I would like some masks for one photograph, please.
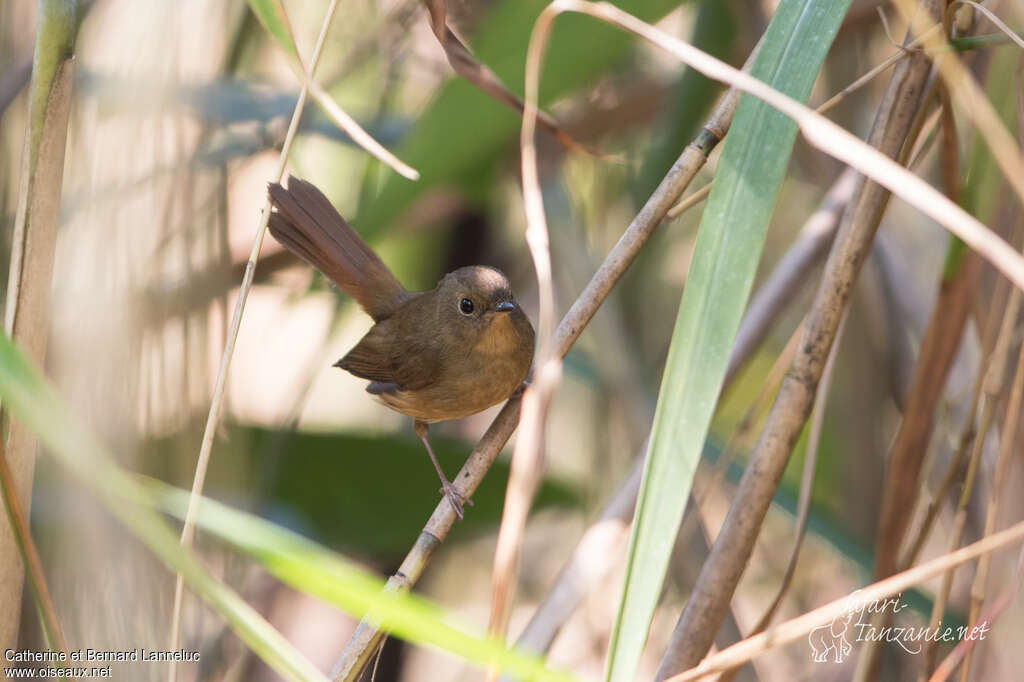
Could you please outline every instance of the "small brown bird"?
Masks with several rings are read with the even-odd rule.
[[[463,267],[444,276],[432,291],[412,292],[405,289],[381,260],[314,185],[291,176],[288,188],[275,183],[268,188],[275,211],[269,217],[269,230],[282,245],[329,277],[373,318],[375,324],[355,347],[334,365],[370,382],[366,390],[389,408],[414,418],[414,430],[423,442],[443,484],[442,490],[460,519],[464,501],[446,477],[428,441],[428,424],[472,415],[508,398],[522,385],[530,370],[534,345],[534,330],[512,295],[508,279],[499,270],[484,266]]]

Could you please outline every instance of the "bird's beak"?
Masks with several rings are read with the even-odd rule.
[[[517,307],[515,303],[508,301],[502,301],[495,306],[494,310],[498,312],[510,312],[515,311]]]

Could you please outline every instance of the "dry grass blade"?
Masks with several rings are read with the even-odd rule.
[[[328,93],[309,76],[305,83],[313,97],[329,117],[362,148],[404,177],[413,180],[418,180],[420,176],[416,170],[402,161],[378,142],[338,105]]]
[[[429,13],[431,29],[445,53],[447,59],[454,71],[481,90],[522,115],[525,115],[525,106],[522,100],[512,93],[492,70],[475,59],[469,49],[455,34],[447,24],[447,0],[422,0]],[[568,148],[590,152],[567,134],[553,117],[539,110],[536,114],[536,120]]]
[[[248,295],[252,286],[256,265],[265,234],[270,213],[269,197],[264,203],[256,233],[232,315],[208,413],[196,466],[189,505],[181,535],[181,544],[186,547],[191,546],[195,530],[195,519],[212,450],[213,441],[219,420],[223,403],[227,377]],[[304,84],[297,101],[283,145],[275,175],[277,183],[283,179],[289,151],[304,110],[309,87]],[[184,584],[182,575],[177,575],[171,625],[170,650],[178,649]],[[337,6],[337,0],[331,0],[316,43],[308,71],[311,76],[304,82],[309,83],[318,63],[330,24]],[[176,664],[171,662],[168,679],[172,682],[176,679]]]
[[[969,561],[999,549],[1024,540],[1024,520],[999,533],[868,586],[772,628],[765,632],[746,639],[703,660],[698,666],[667,679],[665,682],[690,682],[738,665],[742,665],[768,650],[780,647],[804,637],[814,628],[829,622],[849,611],[851,599],[856,599],[858,603],[868,603],[895,595]]]
[[[539,342],[532,384],[526,389],[505,501],[495,554],[489,632],[492,636],[505,639],[518,570],[519,555],[527,516],[543,472],[544,432],[550,403],[561,377],[562,361],[556,350],[555,331],[555,306],[548,230],[539,179],[535,138],[538,115],[537,101],[544,44],[531,40],[526,62],[525,99],[520,140],[523,194],[527,222],[526,237],[536,272],[540,304],[539,321]],[[444,17],[431,10],[436,33]],[[488,673],[488,680],[497,680],[498,670],[493,668]],[[437,0],[430,6],[444,8],[444,0]],[[542,30],[539,23],[533,31]]]

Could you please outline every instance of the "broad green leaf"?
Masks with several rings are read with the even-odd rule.
[[[378,197],[358,216],[358,229],[365,235],[374,235],[380,228],[401,216],[422,193],[438,185],[460,184],[469,172],[504,158],[499,150],[515,141],[520,127],[520,116],[464,80],[453,77],[427,107],[408,136],[394,153],[421,172],[420,182],[411,183],[390,173]],[[541,82],[541,106],[591,81],[627,54],[634,42],[620,31],[581,16],[568,15],[559,19],[550,41]],[[547,0],[505,0],[495,6],[470,46],[478,60],[492,69],[514,93],[522,95],[526,49],[534,21],[547,4]],[[680,4],[677,0],[621,0],[615,4],[646,21],[656,21]]]
[[[204,499],[196,521],[200,527],[256,559],[270,572],[293,587],[320,598],[358,617],[369,614],[380,627],[406,640],[441,648],[484,667],[493,662],[509,673],[527,679],[571,682],[573,677],[546,669],[536,656],[511,650],[498,640],[469,634],[466,628],[454,626],[439,608],[423,598],[410,593],[386,592],[384,581],[368,573],[349,561],[304,537],[253,515],[232,509],[213,500]],[[149,478],[144,485],[164,509],[182,519],[188,504],[188,493]]]
[[[299,60],[298,51],[287,15],[280,0],[248,0],[249,6],[260,22],[282,49],[292,58]]]
[[[629,550],[624,592],[610,646],[607,679],[617,682],[633,679],[643,649],[675,538],[725,374],[731,348],[746,305],[772,213],[795,138],[796,126],[792,121],[760,101],[744,95],[728,135],[709,202],[705,210],[664,373]],[[768,30],[752,74],[798,100],[805,101],[850,0],[783,0]]]

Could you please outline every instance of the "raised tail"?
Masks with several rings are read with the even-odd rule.
[[[389,317],[410,295],[363,239],[341,216],[323,193],[310,183],[291,176],[287,188],[277,183],[269,184],[269,192],[272,204],[277,210],[270,215],[268,224],[271,234],[287,249],[319,270],[358,302],[365,311],[376,321]]]

